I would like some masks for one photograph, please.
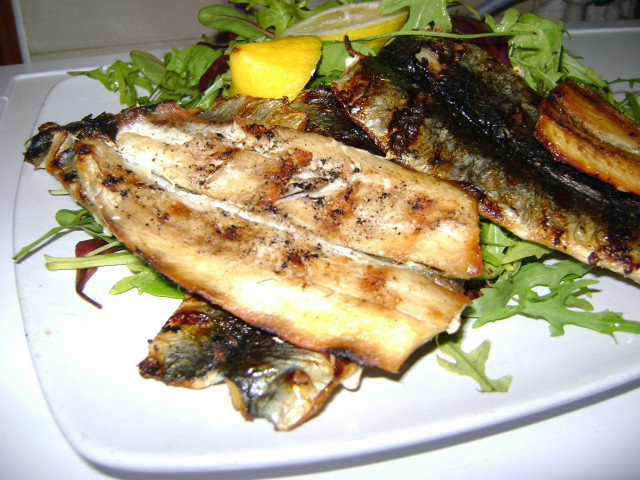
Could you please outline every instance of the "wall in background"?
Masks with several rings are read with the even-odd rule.
[[[209,0],[25,0],[19,1],[30,60],[35,61],[84,56],[107,53],[127,52],[133,49],[153,50],[173,46],[185,46],[195,42],[209,30],[197,21],[197,14],[200,9],[214,2]]]
[[[172,46],[183,47],[194,43],[203,35],[211,32],[197,21],[197,13],[203,7],[223,0],[0,0],[1,5],[13,3],[19,30],[25,40],[22,50],[25,62],[85,56],[109,53],[127,53],[133,49],[148,50],[167,49]],[[637,17],[640,0],[601,0],[585,9],[585,19],[595,20]],[[563,0],[526,0],[512,5],[523,13],[533,11],[555,20],[560,20],[564,16],[567,3]],[[484,0],[467,0],[468,5],[477,6]],[[572,2],[582,2],[591,0],[566,0]],[[316,4],[321,0],[311,0],[310,4]]]

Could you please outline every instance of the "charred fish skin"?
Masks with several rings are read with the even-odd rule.
[[[194,296],[188,295],[149,345],[149,354],[139,365],[140,374],[145,378],[160,380],[169,385],[201,389],[227,380],[236,407],[249,419],[264,418],[270,421],[277,430],[290,430],[309,419],[322,408],[328,396],[342,381],[359,374],[359,367],[328,354],[323,354],[295,347],[273,335],[253,327],[220,308]]]
[[[640,211],[640,197],[623,193],[595,178],[567,165],[555,163],[551,154],[534,136],[542,100],[514,71],[474,45],[439,39],[418,39],[410,37],[401,37],[393,43],[394,48],[381,51],[376,60],[403,74],[416,84],[425,86],[427,91],[440,102],[449,105],[461,123],[469,122],[474,128],[474,135],[483,135],[506,146],[526,163],[544,172],[545,178],[578,190],[580,194],[589,196],[596,202],[609,203],[629,210],[631,215],[638,215]],[[404,68],[409,62],[413,62],[412,68]]]
[[[535,119],[526,97],[515,105],[496,105],[494,100],[480,100],[477,89],[466,95],[456,92],[445,95],[450,85],[460,83],[442,80],[451,70],[455,73],[461,54],[478,47],[447,40],[423,40],[404,36],[400,43],[396,40],[382,50],[380,56],[364,58],[334,84],[334,91],[352,118],[368,132],[388,157],[413,169],[464,185],[479,192],[481,214],[523,238],[561,250],[585,262],[606,267],[640,281],[640,203],[638,197],[618,191],[611,186],[554,161],[548,152],[532,142]],[[481,60],[485,53],[474,53],[473,59]],[[513,82],[520,84],[522,80],[513,72]],[[447,44],[443,48],[433,46],[434,42]],[[455,55],[438,55],[453,50]],[[477,114],[485,109],[491,110],[486,114]]]
[[[199,117],[218,123],[231,123],[237,119],[243,119],[245,123],[292,128],[333,138],[346,145],[362,149],[375,154],[381,154],[374,143],[343,111],[332,90],[328,87],[321,86],[314,89],[304,90],[291,102],[284,99],[268,99],[237,95],[229,99],[217,99],[210,108],[199,114]]]

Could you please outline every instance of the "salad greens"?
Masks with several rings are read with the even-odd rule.
[[[449,4],[455,0],[433,0],[429,1],[413,0],[382,0],[379,9],[382,15],[386,15],[405,7],[409,8],[409,16],[402,30],[409,30],[422,29],[432,25],[443,29],[447,31],[451,31],[452,26],[450,17],[447,10]]]
[[[507,375],[497,379],[490,379],[485,372],[486,363],[488,359],[490,348],[490,341],[486,340],[473,350],[465,353],[460,344],[460,340],[455,341],[451,340],[441,343],[436,338],[440,352],[452,358],[454,362],[445,359],[440,356],[436,357],[439,365],[451,372],[470,377],[478,383],[481,392],[508,392],[512,379],[511,375]]]
[[[140,258],[129,251],[106,253],[116,247],[124,248],[123,243],[109,235],[105,234],[103,228],[85,208],[76,210],[60,209],[55,216],[58,226],[52,228],[39,238],[23,248],[12,258],[16,261],[20,261],[31,253],[52,240],[73,231],[83,231],[91,237],[103,240],[103,245],[82,256],[67,258],[53,257],[45,255],[45,266],[49,271],[62,270],[75,270],[93,268],[104,266],[126,265],[131,271],[133,275],[120,280],[111,288],[110,293],[117,294],[137,287],[138,293],[147,293],[153,295],[174,298],[182,298],[184,294],[181,288],[151,267]]]
[[[592,68],[581,63],[574,57],[567,53],[563,46],[563,22],[557,23],[530,13],[521,15],[516,9],[508,9],[499,24],[489,15],[485,15],[485,21],[494,31],[506,34],[511,63],[522,70],[524,77],[528,84],[542,96],[546,96],[558,82],[570,78],[595,90],[617,108],[636,122],[640,122],[640,107],[638,103],[639,92],[625,91],[623,100],[618,100],[611,89],[612,85],[625,82],[632,88],[640,82],[638,78],[623,80],[606,81]]]
[[[312,10],[307,7],[307,0],[229,0],[228,4],[208,6],[199,12],[198,19],[204,26],[223,32],[223,44],[206,37],[196,44],[182,49],[173,49],[161,59],[148,52],[132,51],[129,62],[117,61],[111,66],[85,71],[68,72],[73,75],[86,75],[101,82],[106,88],[119,94],[121,103],[127,106],[152,104],[171,99],[185,107],[208,108],[217,97],[229,95],[228,55],[235,45],[246,42],[267,41],[301,20],[328,8],[354,2],[350,0],[327,0]],[[592,304],[584,297],[590,297],[596,280],[584,278],[590,267],[572,259],[557,259],[558,253],[532,242],[523,241],[495,224],[482,220],[480,239],[485,272],[466,285],[479,295],[463,313],[475,328],[519,314],[548,322],[552,336],[563,335],[565,325],[570,324],[610,335],[617,331],[640,334],[640,323],[626,320],[619,314],[608,311],[594,312]],[[351,42],[323,41],[322,56],[309,86],[330,82],[342,74],[348,57],[355,51],[365,55],[376,54],[363,41],[386,36],[413,34],[467,38],[486,36],[506,36],[511,64],[520,69],[527,83],[542,95],[546,95],[560,81],[571,78],[596,90],[629,117],[640,123],[639,93],[625,92],[622,100],[614,96],[611,86],[626,82],[631,88],[640,83],[640,79],[618,79],[608,83],[595,71],[567,53],[563,47],[563,25],[532,14],[521,14],[513,9],[507,10],[499,23],[487,14],[485,21],[491,32],[471,35],[451,34],[452,22],[447,10],[454,0],[381,0],[380,14],[389,14],[401,8],[409,8],[408,20],[401,31]],[[115,283],[110,292],[116,294],[135,288],[142,293],[179,298],[183,296],[182,290],[130,252],[106,253],[119,241],[108,236],[85,209],[61,210],[55,215],[58,225],[14,256],[16,262],[47,242],[69,231],[80,230],[105,242],[104,246],[82,257],[64,259],[45,256],[47,269],[84,269],[107,265],[127,265],[133,274]],[[461,335],[443,335],[437,338],[439,351],[454,361],[437,356],[437,362],[447,370],[473,378],[483,392],[506,392],[511,382],[510,375],[492,381],[484,372],[491,344],[487,339],[472,351],[466,352],[461,347]]]
[[[622,331],[640,334],[640,322],[626,321],[620,314],[608,311],[594,312],[592,304],[583,297],[593,293],[589,286],[596,284],[598,280],[582,278],[591,270],[590,266],[571,258],[565,257],[559,261],[543,263],[539,261],[543,256],[554,257],[556,253],[542,246],[521,240],[497,225],[483,220],[481,240],[484,268],[484,274],[472,282],[488,281],[487,285],[479,289],[481,294],[464,312],[466,318],[475,318],[474,328],[518,314],[548,321],[552,336],[563,335],[565,325],[570,324],[611,335],[616,331]]]

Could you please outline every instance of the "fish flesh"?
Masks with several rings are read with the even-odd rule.
[[[188,293],[180,306],[150,343],[148,356],[138,365],[142,377],[158,380],[172,386],[200,389],[222,382],[227,382],[234,405],[246,419],[264,418],[271,422],[277,430],[291,430],[318,413],[333,390],[340,385],[353,390],[359,383],[361,369],[355,363],[343,360],[333,355],[320,353],[296,347],[271,334],[255,328],[220,308]]]
[[[454,329],[468,300],[456,283],[418,262],[427,258],[422,249],[440,243],[444,248],[442,256],[435,255],[436,268],[469,276],[480,272],[476,199],[458,189],[402,168],[361,150],[351,149],[324,137],[300,131],[242,124],[216,125],[168,102],[154,107],[130,109],[116,116],[116,131],[102,132],[94,123],[80,130],[74,148],[27,157],[57,175],[77,200],[130,249],[172,280],[256,327],[263,328],[300,347],[336,354],[369,365],[395,372],[413,350],[446,329]],[[350,222],[359,233],[350,233],[341,227]],[[71,135],[53,126],[50,135]],[[75,162],[75,170],[59,165]],[[407,245],[407,252],[402,252],[398,245]],[[53,139],[52,144],[67,144]]]
[[[553,155],[556,160],[566,163],[588,174],[593,175],[621,190],[640,195],[640,126],[617,110],[608,102],[592,90],[571,80],[568,80],[557,85],[542,102],[535,132],[536,137]]]
[[[163,104],[151,111],[138,111],[129,114],[120,122],[116,142],[118,153],[166,179],[182,189],[236,205],[258,214],[268,211],[275,217],[285,216],[287,224],[321,233],[322,237],[336,244],[400,262],[412,261],[431,266],[455,278],[469,278],[479,274],[482,266],[474,214],[474,198],[447,184],[394,165],[384,160],[317,135],[306,135],[294,130],[276,128],[269,130],[251,125],[214,127],[172,104]]]
[[[387,158],[412,169],[451,181],[478,193],[480,214],[506,228],[520,237],[560,250],[594,266],[599,265],[640,281],[640,197],[619,190],[568,165],[556,162],[551,155],[533,136],[541,100],[516,72],[492,58],[479,47],[454,40],[406,36],[397,38],[381,50],[377,56],[361,58],[345,75],[333,83],[334,92],[351,118],[367,132]]]

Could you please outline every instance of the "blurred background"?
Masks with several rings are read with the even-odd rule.
[[[126,53],[133,49],[150,50],[188,46],[196,41],[209,30],[198,23],[197,12],[203,7],[223,0],[0,0],[0,65],[113,53]],[[486,0],[471,0],[464,2],[473,7],[484,5],[486,13],[512,6],[523,12],[533,12],[553,20],[582,21],[622,20],[640,18],[640,0],[528,0],[524,1]]]

